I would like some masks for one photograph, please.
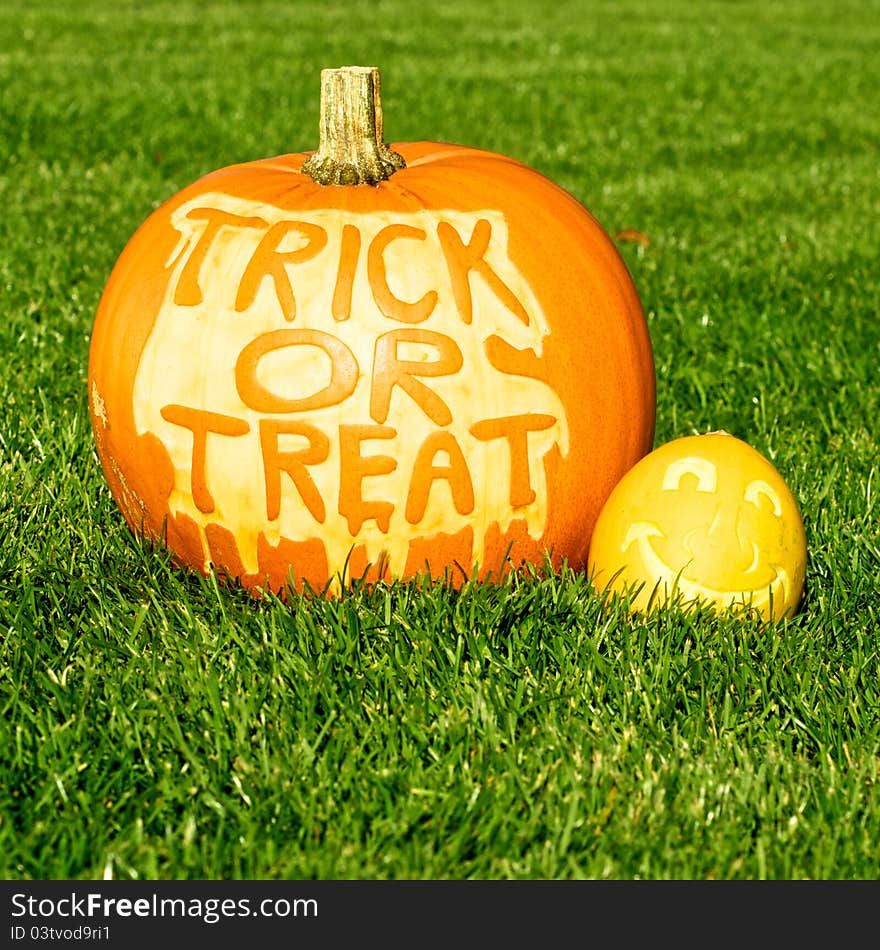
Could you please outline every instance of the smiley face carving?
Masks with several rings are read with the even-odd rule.
[[[770,620],[795,611],[802,594],[805,573],[806,545],[801,517],[790,490],[772,464],[751,446],[723,432],[671,441],[643,458],[617,485],[602,510],[591,541],[589,568],[597,589],[631,590],[642,585],[632,601],[635,609],[647,609],[679,594],[684,601],[700,601],[720,608],[748,606]]]

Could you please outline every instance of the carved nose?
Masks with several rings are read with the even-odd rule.
[[[714,563],[717,568],[726,572],[732,570],[746,571],[754,559],[753,547],[746,534],[739,511],[734,506],[718,505],[709,524],[694,529],[687,540],[687,545],[694,554],[699,556],[704,563]]]

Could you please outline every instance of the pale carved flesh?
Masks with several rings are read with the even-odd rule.
[[[175,477],[168,510],[191,518],[202,531],[205,567],[212,557],[204,532],[219,523],[234,535],[244,570],[257,574],[259,535],[274,546],[281,540],[322,539],[330,576],[341,573],[354,544],[364,544],[369,561],[385,561],[393,574],[402,574],[412,539],[472,528],[476,563],[489,525],[494,522],[504,531],[517,518],[539,539],[548,521],[545,458],[552,449],[568,453],[568,426],[562,402],[547,382],[501,368],[487,356],[487,341],[496,340],[539,356],[549,327],[534,292],[507,255],[507,223],[502,212],[345,213],[322,209],[287,211],[220,193],[200,196],[176,208],[171,220],[180,237],[168,263],[172,273],[155,323],[141,356],[132,393],[137,434],[153,434],[168,451]],[[337,279],[327,281],[328,260]]]

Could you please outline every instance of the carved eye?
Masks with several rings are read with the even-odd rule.
[[[676,491],[680,489],[680,483],[683,476],[689,474],[696,476],[697,480],[696,491],[708,493],[714,493],[717,489],[717,469],[713,463],[700,457],[689,456],[675,461],[666,468],[662,484],[662,491]]]
[[[744,500],[760,508],[759,496],[764,495],[769,499],[773,506],[773,512],[776,517],[782,517],[782,505],[780,497],[770,484],[763,480],[753,480],[746,487],[744,494]]]

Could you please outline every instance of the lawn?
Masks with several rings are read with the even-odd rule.
[[[420,11],[407,2],[6,2],[0,12],[0,460],[0,868],[4,879],[567,878],[876,879],[880,874],[880,421],[880,111],[880,5],[876,2],[714,2],[445,0]],[[126,241],[154,208],[201,175],[231,163],[317,148],[319,70],[353,63],[381,68],[388,141],[438,140],[509,154],[542,172],[581,200],[616,239],[646,309],[657,372],[656,442],[724,428],[766,454],[792,489],[803,515],[809,555],[803,608],[777,625],[672,609],[631,617],[619,601],[602,602],[583,575],[565,568],[452,590],[395,583],[336,598],[259,599],[183,571],[131,535],[109,493],[93,447],[85,377],[92,324],[103,286]]]

